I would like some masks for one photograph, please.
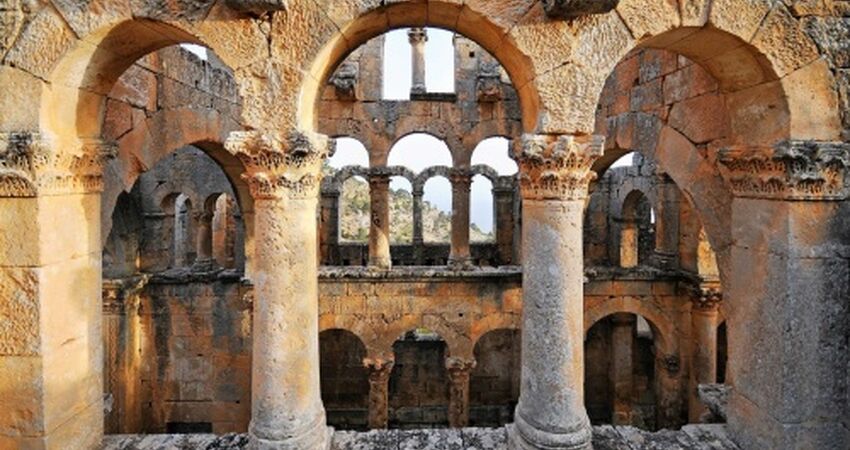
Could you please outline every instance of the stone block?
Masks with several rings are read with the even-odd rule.
[[[704,69],[700,66],[695,64],[690,64],[664,78],[663,86],[664,104],[671,104],[703,94],[717,91],[718,85],[712,76]]]
[[[724,98],[718,94],[706,94],[673,105],[669,118],[669,125],[690,139],[694,143],[705,143],[719,138],[726,137],[729,133],[729,127]]]

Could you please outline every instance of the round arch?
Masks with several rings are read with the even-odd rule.
[[[534,83],[534,77],[531,60],[519,48],[509,35],[511,23],[496,23],[479,10],[461,2],[439,1],[424,2],[400,2],[373,8],[355,17],[349,16],[337,23],[340,32],[335,35],[318,51],[309,68],[310,77],[305,78],[299,103],[299,124],[303,129],[314,130],[318,122],[317,107],[325,81],[347,55],[371,39],[393,29],[423,26],[446,29],[463,35],[479,44],[503,65],[518,93],[525,131],[533,131],[537,124],[539,99]]]
[[[628,313],[643,317],[651,327],[654,339],[658,342],[658,348],[665,354],[678,354],[678,349],[676,333],[674,324],[657,307],[648,305],[640,300],[629,297],[622,297],[615,300],[607,300],[596,306],[585,310],[584,319],[584,334],[586,335],[595,324],[606,317],[618,313]]]

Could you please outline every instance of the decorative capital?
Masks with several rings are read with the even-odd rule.
[[[324,135],[296,130],[285,136],[279,133],[267,133],[255,130],[231,133],[225,144],[225,148],[240,159],[246,170],[242,177],[248,181],[254,199],[273,198],[286,198],[295,199],[314,198],[318,196],[322,175],[321,168],[322,162],[335,150],[335,142]]]
[[[0,133],[0,197],[32,197],[40,195],[55,195],[99,192],[103,190],[102,174],[104,165],[117,153],[117,144],[94,139],[80,141],[78,148],[58,151],[53,144],[38,133],[21,132],[19,133]]]
[[[468,359],[457,357],[448,357],[445,361],[445,365],[450,379],[464,378],[468,378],[472,370],[476,367],[477,361],[473,359]]]
[[[452,185],[452,189],[456,191],[459,190],[469,191],[472,181],[472,174],[469,170],[465,169],[457,168],[452,168],[449,172],[449,179]]]
[[[520,185],[523,198],[535,200],[551,199],[570,200],[581,200],[587,197],[590,182],[596,178],[596,173],[590,169],[594,161],[603,154],[604,137],[599,135],[585,136],[557,135],[532,135],[526,134],[515,144],[514,151],[520,166]]]
[[[109,280],[103,280],[102,287],[102,309],[104,314],[111,315],[123,315],[138,309],[140,302],[139,295],[146,285],[149,279],[146,275],[127,279]]]
[[[694,310],[706,312],[715,312],[718,310],[723,298],[722,292],[719,288],[713,287],[701,287],[695,290],[694,294],[691,298],[692,302],[692,307]]]
[[[413,45],[427,42],[428,40],[427,30],[425,28],[417,27],[413,27],[408,30],[409,43]]]
[[[724,168],[723,175],[737,197],[791,200],[815,200],[830,201],[847,199],[850,192],[850,181],[848,181],[848,167],[850,167],[850,143],[786,140],[773,147],[733,147],[721,149],[718,154],[718,160]]]
[[[363,364],[369,371],[368,377],[370,382],[375,383],[383,383],[387,382],[390,376],[394,363],[394,359],[374,358],[366,358],[363,360]]]
[[[620,0],[542,0],[544,10],[549,17],[555,19],[571,19],[592,14],[601,14],[606,13],[614,9]]]

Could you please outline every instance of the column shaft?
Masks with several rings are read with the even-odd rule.
[[[632,425],[633,415],[634,367],[633,369],[636,318],[633,314],[621,313],[614,316],[612,329],[610,378],[614,388],[614,396],[612,424],[617,425]]]
[[[426,93],[425,73],[426,69],[425,62],[425,43],[428,41],[427,32],[424,28],[415,27],[410,29],[408,32],[409,41],[411,45],[412,67],[412,77],[411,94],[422,94]]]
[[[337,265],[340,263],[337,259],[335,252],[339,244],[339,192],[323,192],[321,196],[320,227],[321,227],[320,242],[320,258],[321,264],[330,265]]]
[[[369,383],[370,387],[369,396],[368,425],[370,429],[384,429],[388,427],[389,416],[388,405],[388,384],[394,362],[390,360],[374,359],[367,359],[364,363],[369,371]]]
[[[469,421],[469,384],[471,372],[475,365],[475,361],[462,359],[462,358],[451,357],[446,359],[446,366],[449,377],[449,395],[450,393],[448,416],[449,426],[453,428],[462,428],[467,426]]]
[[[369,266],[384,269],[389,269],[391,265],[390,243],[389,228],[390,224],[389,211],[389,203],[390,199],[389,192],[390,177],[386,175],[370,175],[370,195],[371,215],[369,241]]]
[[[413,242],[415,263],[418,265],[423,265],[424,242],[422,216],[422,202],[424,193],[423,190],[414,188],[413,193]]]
[[[716,383],[717,377],[717,324],[719,311],[717,302],[710,293],[705,293],[694,301],[691,311],[691,322],[692,342],[691,353],[692,361],[689,394],[689,421],[699,423],[701,416],[708,410],[699,399],[698,392],[698,385]]]
[[[515,220],[514,211],[514,196],[515,186],[508,186],[504,188],[493,188],[494,200],[496,240],[498,249],[499,265],[511,264],[513,261]]]
[[[470,246],[469,240],[470,224],[470,194],[471,178],[470,174],[465,171],[456,171],[451,175],[452,191],[453,195],[452,200],[452,212],[451,249],[449,259],[450,265],[463,266],[467,266],[471,264]]]

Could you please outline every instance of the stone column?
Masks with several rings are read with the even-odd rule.
[[[613,385],[613,408],[612,425],[631,425],[633,421],[634,370],[633,366],[634,356],[636,316],[628,313],[617,313],[612,318],[613,326],[612,330],[610,378]]]
[[[691,362],[689,396],[689,421],[693,423],[699,422],[702,415],[707,412],[707,408],[700,400],[698,394],[698,384],[712,384],[717,382],[717,331],[720,301],[722,300],[722,294],[716,289],[704,288],[697,291],[692,299],[691,318],[691,332],[692,336],[691,349]]]
[[[624,218],[620,223],[620,240],[619,245],[620,267],[625,268],[633,268],[637,266],[639,262],[639,255],[640,251],[639,246],[638,226],[635,220],[631,218]]]
[[[514,193],[516,189],[516,184],[513,177],[499,177],[493,187],[493,194],[494,200],[496,240],[498,251],[499,265],[511,264],[513,261],[515,221],[514,208]]]
[[[662,428],[676,429],[684,425],[685,418],[683,384],[681,366],[681,356],[677,353],[666,353],[656,346],[655,372],[656,408],[657,427]]]
[[[448,373],[449,383],[449,395],[450,393],[448,413],[449,426],[453,428],[462,428],[467,426],[469,421],[469,383],[471,372],[474,368],[476,364],[475,360],[466,359],[455,357],[448,357],[446,360],[446,368]]]
[[[115,145],[95,140],[86,140],[74,145],[59,146],[35,132],[0,133],[0,261],[0,416],[0,448],[77,449],[100,449],[104,429],[102,312],[101,295],[101,199],[103,166],[116,151]]]
[[[212,225],[213,213],[210,211],[202,211],[196,214],[195,221],[197,225],[196,244],[196,249],[197,255],[193,265],[196,270],[207,270],[212,268],[214,262],[212,252]]]
[[[424,242],[422,216],[422,203],[424,192],[423,186],[413,186],[413,237],[414,257],[417,265],[423,265]]]
[[[449,265],[461,267],[471,266],[470,244],[469,242],[470,222],[470,199],[471,175],[467,170],[461,169],[453,169],[450,175],[450,179],[452,186],[452,208],[451,249],[449,259]]]
[[[728,429],[741,448],[850,448],[850,398],[848,394],[850,355],[848,344],[850,329],[850,266],[846,263],[850,249],[850,230],[847,220],[850,215],[848,172],[850,144],[832,142],[786,141],[770,148],[727,148],[719,152],[722,173],[733,193],[731,227],[732,232],[731,263],[723,288],[729,348],[727,379],[732,388],[727,409]]]
[[[337,265],[341,262],[337,260],[337,251],[339,244],[339,191],[334,189],[322,190],[321,196],[320,225],[320,258],[321,264],[328,265]]]
[[[679,224],[679,208],[680,196],[678,188],[671,178],[667,174],[662,174],[657,177],[658,212],[656,210],[656,243],[653,256],[654,264],[659,267],[672,269],[678,266]]]
[[[369,397],[368,423],[369,429],[386,429],[388,426],[389,415],[388,406],[388,384],[394,363],[395,361],[378,358],[368,358],[363,361],[369,372],[369,386],[370,384]]]
[[[568,136],[524,135],[515,150],[520,164],[521,191],[523,198],[523,284],[521,393],[515,414],[515,423],[510,425],[508,431],[512,449],[591,449],[591,428],[584,404],[583,260],[582,233],[584,207],[590,181],[596,176],[589,168],[602,153],[603,139],[598,136]]]
[[[411,94],[422,94],[426,93],[425,73],[426,69],[425,62],[425,45],[428,39],[427,33],[426,29],[419,27],[409,28],[408,35],[411,47],[412,63],[412,77]]]
[[[317,211],[321,165],[334,142],[321,135],[295,131],[286,136],[258,131],[232,132],[226,143],[227,150],[242,160],[255,204],[255,249],[253,319],[252,386],[252,413],[249,433],[252,449],[310,450],[326,448],[329,443],[329,435],[320,394],[318,324]]]
[[[391,268],[390,237],[389,233],[390,221],[390,198],[389,193],[390,177],[387,173],[374,172],[369,175],[371,215],[369,241],[369,258],[368,265],[373,268],[386,269]]]

